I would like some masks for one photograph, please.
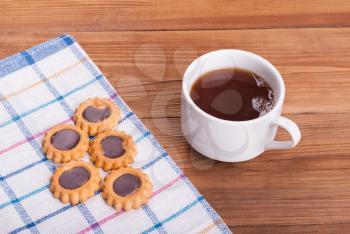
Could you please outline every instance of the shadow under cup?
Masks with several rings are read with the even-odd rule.
[[[285,93],[285,87],[281,76],[275,67],[266,60],[259,56],[249,52],[237,50],[218,50],[203,55],[192,62],[187,69],[184,75],[182,89],[181,120],[182,130],[186,139],[195,150],[204,155],[210,158],[221,161],[232,162],[246,161],[259,155],[265,151],[266,144],[273,141],[277,132],[277,127],[274,123],[280,116]],[[273,108],[267,113],[257,118],[244,121],[233,121],[220,119],[205,112],[196,105],[190,96],[191,88],[195,81],[205,74],[212,71],[227,68],[239,68],[247,70],[257,74],[267,82],[273,90],[275,103]]]

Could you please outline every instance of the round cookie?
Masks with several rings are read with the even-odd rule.
[[[106,171],[120,168],[121,167],[125,167],[129,164],[133,162],[137,152],[136,148],[131,136],[128,135],[123,132],[112,130],[108,130],[108,131],[98,134],[91,144],[89,151],[90,155],[90,159],[96,166],[101,168]]]
[[[112,129],[115,125],[116,126],[120,118],[120,111],[117,107],[113,102],[109,100],[104,98],[104,99],[96,97],[97,98],[90,99],[80,104],[76,110],[73,118],[77,126],[81,128],[83,131],[87,132],[90,136],[94,136],[108,129]]]
[[[123,209],[126,211],[138,208],[149,200],[152,195],[152,189],[153,185],[150,181],[148,176],[140,170],[128,167],[115,170],[105,177],[104,182],[101,187],[103,197],[109,205],[113,206],[116,209]]]
[[[51,176],[50,190],[53,194],[54,197],[60,199],[62,203],[70,203],[74,205],[80,202],[83,202],[94,195],[94,193],[98,190],[101,179],[97,168],[90,164],[82,161],[71,161],[70,163],[64,164],[56,170],[52,177]]]
[[[43,151],[48,159],[52,160],[57,163],[63,163],[78,159],[84,155],[87,151],[89,147],[89,142],[88,135],[79,128],[73,125],[69,125],[61,124],[49,130],[45,136],[42,143],[42,147]]]

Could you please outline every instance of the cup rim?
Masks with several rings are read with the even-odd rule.
[[[279,110],[283,103],[285,95],[285,87],[284,82],[281,75],[275,66],[272,65],[269,61],[262,57],[258,55],[251,52],[246,51],[237,49],[221,49],[206,53],[198,57],[189,64],[183,76],[182,87],[182,93],[185,97],[187,102],[199,113],[203,116],[216,122],[234,125],[239,124],[245,124],[252,123],[265,120],[265,119],[269,118],[273,115]],[[189,73],[191,68],[198,60],[202,59],[207,56],[209,56],[212,54],[221,53],[225,52],[233,54],[245,54],[258,60],[272,71],[274,75],[275,79],[277,79],[280,89],[280,93],[277,101],[275,105],[271,111],[260,117],[253,119],[249,120],[239,121],[226,120],[218,118],[207,113],[200,108],[195,104],[190,96],[189,92],[186,87],[187,87],[188,81],[185,77]]]

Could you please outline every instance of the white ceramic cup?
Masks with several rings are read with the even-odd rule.
[[[215,51],[202,55],[191,63],[185,72],[183,79],[182,90],[181,118],[182,130],[187,140],[192,147],[200,153],[210,158],[221,161],[230,162],[237,162],[249,160],[261,154],[265,151],[270,150],[290,149],[297,145],[301,138],[301,134],[297,125],[291,120],[281,116],[282,107],[285,95],[285,88],[283,80],[280,74],[272,64],[263,58],[255,54],[249,52],[238,50],[229,49]],[[271,111],[260,117],[252,120],[242,121],[232,121],[220,119],[208,114],[199,108],[193,101],[190,96],[191,88],[193,84],[201,75],[214,70],[233,67],[242,68],[251,71],[264,78],[270,85],[274,92],[275,98],[275,105]],[[289,134],[292,139],[288,141],[274,141],[278,127],[285,129]]]

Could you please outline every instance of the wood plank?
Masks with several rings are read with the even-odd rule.
[[[320,27],[342,27],[350,25],[350,2],[346,0],[335,0],[331,1],[319,0],[306,1],[302,0],[279,1],[275,0],[266,0],[262,2],[258,0],[210,1],[192,0],[188,1],[160,1],[150,0],[128,1],[115,1],[111,0],[99,1],[85,1],[81,0],[71,1],[65,0],[47,1],[23,0],[17,1],[5,0],[0,3],[1,10],[0,23],[2,31],[29,31],[33,32],[58,31],[72,32],[77,31],[109,31],[132,30],[163,30],[220,29],[269,28]]]
[[[350,28],[339,28],[337,29],[289,29],[196,31],[156,32],[109,32],[101,33],[79,32],[73,33],[84,48],[106,75],[129,105],[141,118],[188,176],[233,230],[239,233],[285,233],[316,232],[321,230],[331,233],[341,233],[350,226],[350,157],[349,153],[350,137],[350,109],[349,105],[350,75]],[[190,148],[181,133],[180,126],[180,104],[181,74],[188,63],[197,56],[211,50],[221,48],[240,48],[260,54],[270,60],[281,72],[286,82],[287,96],[285,103],[284,114],[297,122],[301,127],[303,138],[299,146],[293,150],[268,152],[249,162],[233,164],[217,162],[204,158]],[[0,33],[0,57],[23,49],[54,36],[55,32],[45,33]],[[285,133],[278,137],[285,138]]]
[[[285,80],[287,91],[285,113],[326,112],[349,112],[349,97],[347,93],[350,84],[349,70],[350,58],[349,29],[299,29],[297,30],[261,30],[221,31],[174,32],[150,33],[105,33],[95,39],[88,33],[77,34],[77,38],[88,52],[110,79],[114,85],[141,117],[150,112],[154,102],[164,102],[172,97],[178,100],[180,94],[182,74],[186,67],[195,57],[208,51],[223,48],[238,48],[254,52],[261,55],[271,61],[281,72]],[[154,101],[147,104],[138,105],[137,103],[142,96],[147,97],[149,95],[155,95],[150,97]],[[177,116],[171,108],[167,111],[169,116]],[[256,38],[262,38],[258,42]],[[309,85],[303,85],[306,81]],[[337,89],[340,85],[343,89]],[[154,117],[160,117],[157,113]]]
[[[74,33],[77,39],[122,95],[140,117],[148,117],[153,105],[161,105],[157,101],[164,102],[173,97],[174,101],[179,100],[182,73],[191,60],[203,53],[220,48],[238,48],[254,52],[261,55],[271,61],[281,72],[284,78],[287,90],[286,103],[284,109],[285,113],[301,113],[330,112],[335,113],[348,112],[350,108],[348,91],[350,84],[349,69],[350,59],[350,29],[308,29],[286,30],[260,30],[222,31],[170,32],[126,32],[104,33]],[[1,33],[0,56],[3,57],[55,36],[55,33]],[[169,117],[179,116],[176,109],[170,109],[166,112]],[[152,101],[138,105],[140,99],[147,98]],[[162,117],[157,113],[153,113],[153,117]],[[256,38],[262,39],[256,42]],[[306,81],[309,85],[303,85]]]

